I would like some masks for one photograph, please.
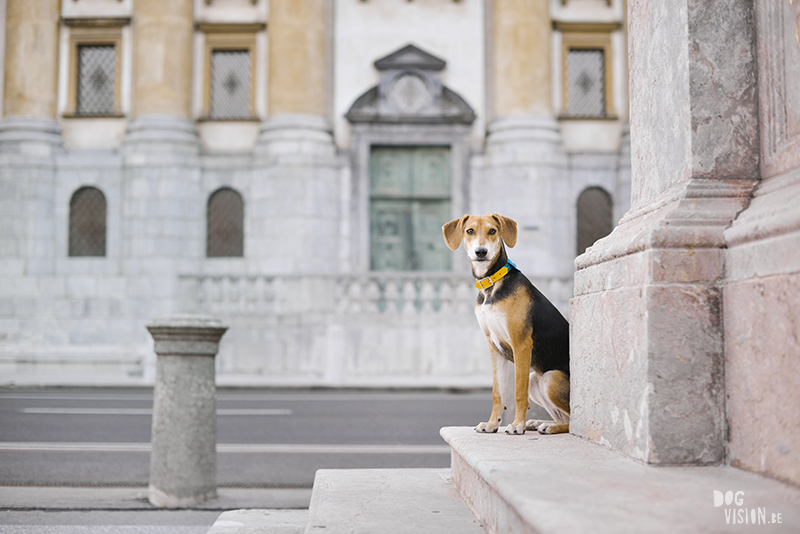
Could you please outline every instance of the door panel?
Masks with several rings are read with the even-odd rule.
[[[450,217],[450,192],[451,184],[449,147],[374,147],[371,152],[370,169],[370,222],[371,270],[415,270],[438,271],[450,269],[450,254],[441,236],[441,227]]]
[[[410,246],[411,240],[411,224],[410,207],[406,201],[388,200],[374,200],[371,204],[371,270],[411,270],[412,262]]]

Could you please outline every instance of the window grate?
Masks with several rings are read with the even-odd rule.
[[[208,203],[207,220],[207,257],[243,257],[243,201],[241,195],[232,189],[224,188],[218,190],[210,196]]]
[[[116,57],[115,45],[85,45],[78,47],[78,76],[77,105],[76,113],[79,115],[94,116],[112,115],[115,111]]]
[[[584,190],[578,198],[577,207],[577,255],[583,254],[587,248],[592,246],[596,241],[610,234],[614,227],[613,216],[613,204],[611,196],[603,189],[598,187],[591,187]]]
[[[568,115],[572,117],[605,117],[605,70],[604,51],[595,49],[570,49],[567,55],[567,93]]]
[[[86,256],[102,257],[106,255],[106,201],[102,192],[94,187],[84,187],[74,193],[70,202],[69,221],[69,248],[68,255],[77,257]]]
[[[242,119],[251,117],[250,101],[251,83],[251,59],[249,50],[213,50],[211,57],[211,82],[210,117],[216,119]]]

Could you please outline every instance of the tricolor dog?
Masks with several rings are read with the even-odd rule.
[[[450,249],[455,251],[463,241],[479,291],[475,312],[490,349],[493,373],[493,405],[490,419],[477,425],[476,432],[495,433],[500,425],[506,404],[506,385],[509,372],[514,371],[514,397],[516,410],[514,421],[504,430],[508,434],[524,434],[526,429],[546,434],[569,432],[569,324],[560,313],[509,260],[505,246],[514,247],[517,240],[517,223],[510,218],[495,214],[475,216],[469,214],[443,225],[444,240]],[[530,398],[534,402],[545,408],[553,421],[525,420]]]

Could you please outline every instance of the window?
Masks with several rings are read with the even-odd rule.
[[[211,119],[239,119],[251,117],[250,95],[251,81],[251,66],[252,62],[249,50],[212,50],[211,55],[211,64],[210,115]]]
[[[114,113],[115,109],[116,50],[114,45],[80,45],[78,49],[78,62],[76,115],[110,115]]]
[[[207,257],[243,257],[244,227],[243,199],[239,193],[229,188],[221,188],[212,194],[209,198],[207,209]]]
[[[255,33],[244,31],[240,33],[217,33],[212,26],[206,27],[206,65],[204,110],[203,114],[205,118],[215,120],[245,120],[254,118],[255,66]]]
[[[76,26],[70,28],[70,56],[69,99],[65,115],[87,117],[121,116],[120,96],[121,27],[90,27]]]
[[[584,190],[578,198],[577,207],[577,255],[583,254],[587,248],[591,246],[598,240],[608,235],[613,229],[612,200],[610,195],[600,187],[591,187]]]
[[[373,147],[370,156],[370,219],[371,269],[403,271],[414,270],[436,271],[449,270],[451,256],[441,236],[441,226],[451,218],[451,185],[450,152],[448,147]]]
[[[611,43],[610,32],[617,26],[557,23],[556,28],[564,31],[562,36],[563,102],[562,118],[589,119],[615,118],[613,103],[611,61]]]
[[[592,49],[571,49],[567,52],[566,71],[567,94],[566,105],[567,115],[571,117],[605,117],[605,99],[604,51]]]
[[[106,201],[104,195],[99,189],[92,187],[84,187],[77,190],[73,195],[70,202],[69,217],[69,245],[68,256],[73,257],[87,256],[102,257],[106,255]]]

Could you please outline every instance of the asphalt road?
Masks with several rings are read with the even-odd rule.
[[[218,485],[223,488],[309,488],[318,468],[449,467],[449,449],[437,432],[443,426],[473,426],[487,417],[491,407],[491,392],[287,390],[219,390],[217,400]],[[0,389],[0,486],[81,486],[85,487],[144,486],[148,485],[152,389]]]

